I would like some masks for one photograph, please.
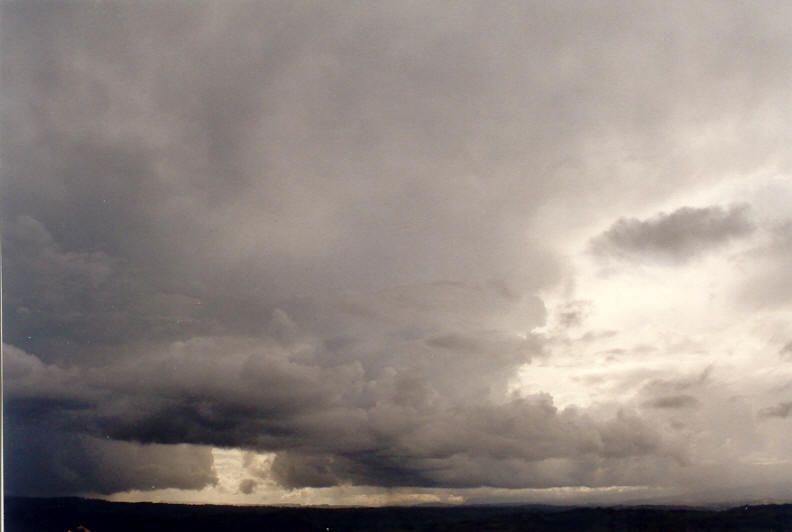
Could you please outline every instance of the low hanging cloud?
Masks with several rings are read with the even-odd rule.
[[[701,208],[683,207],[669,213],[661,213],[649,219],[621,218],[603,233],[592,240],[590,245],[593,252],[599,256],[633,259],[656,259],[675,262],[684,262],[725,244],[736,238],[747,236],[755,229],[749,217],[749,209],[747,205],[734,205],[729,207],[713,206]]]
[[[210,335],[146,345],[148,351],[109,360],[100,365],[64,366],[46,362],[13,346],[6,346],[6,398],[16,435],[51,431],[70,441],[109,441],[170,449],[179,444],[236,448],[277,453],[271,467],[272,478],[285,488],[345,485],[441,487],[538,487],[645,482],[644,472],[633,471],[626,463],[639,459],[658,472],[680,462],[683,451],[675,441],[667,441],[637,414],[594,416],[572,409],[558,410],[548,394],[509,395],[510,378],[544,349],[541,338],[527,332],[544,321],[545,307],[536,296],[507,294],[497,285],[439,282],[391,289],[284,301],[255,336]],[[11,448],[8,459],[23,459],[40,451],[23,444]],[[114,488],[143,488],[132,479],[120,479]],[[174,476],[155,485],[182,486]],[[240,490],[254,490],[248,482]]]
[[[20,431],[36,431],[43,427],[74,437],[170,446],[183,443],[276,452],[271,475],[282,487],[319,487],[349,484],[380,486],[508,487],[580,485],[601,485],[615,481],[643,482],[617,465],[638,458],[657,464],[679,461],[679,449],[662,438],[643,418],[627,413],[604,418],[556,408],[548,394],[508,397],[508,379],[542,348],[539,339],[512,334],[504,326],[533,308],[534,318],[522,324],[538,323],[542,310],[529,300],[516,302],[489,288],[447,284],[335,299],[318,303],[298,302],[291,313],[311,316],[314,322],[307,326],[281,309],[273,313],[266,337],[208,337],[161,345],[160,350],[95,368],[59,368],[13,347],[7,347],[7,402],[16,415],[10,422]],[[611,463],[613,475],[593,474]]]
[[[103,437],[91,436],[81,432],[65,430],[58,423],[44,422],[19,424],[13,421],[7,423],[4,436],[5,448],[5,480],[12,493],[36,496],[71,495],[77,493],[110,494],[130,490],[150,490],[168,488],[199,490],[217,483],[218,479],[214,469],[211,451],[208,447],[184,444],[174,445],[145,444],[107,439]],[[52,401],[49,406],[61,412],[62,405]],[[11,403],[10,408],[15,410],[16,404]]]

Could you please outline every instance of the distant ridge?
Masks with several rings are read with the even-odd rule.
[[[71,497],[59,498],[5,497],[5,529],[11,532],[63,532],[87,529],[93,532],[172,532],[176,531],[205,532],[224,530],[239,532],[288,531],[395,531],[399,530],[508,531],[524,530],[541,531],[599,531],[603,530],[688,531],[710,530],[729,531],[792,531],[792,504],[742,506],[726,509],[644,506],[592,507],[572,507],[533,505],[424,506],[367,508],[337,508],[262,506],[194,505],[155,503],[123,503]]]

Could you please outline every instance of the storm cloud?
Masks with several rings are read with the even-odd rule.
[[[145,445],[63,432],[58,426],[46,424],[22,428],[12,422],[5,432],[6,456],[13,458],[5,466],[5,482],[14,487],[14,492],[37,496],[70,495],[77,493],[108,494],[133,489],[150,490],[168,487],[189,490],[201,489],[218,481],[212,466],[212,456],[209,448],[185,445],[170,446],[160,445]],[[16,404],[10,403],[9,408],[16,411]]]
[[[14,426],[36,428],[44,424],[60,431],[114,440],[163,445],[185,443],[279,452],[271,469],[276,480],[286,487],[321,487],[344,483],[393,486],[487,486],[518,487],[602,482],[588,475],[589,463],[613,462],[656,453],[675,459],[669,445],[639,417],[626,415],[599,421],[574,410],[557,410],[548,394],[509,398],[506,392],[509,377],[538,351],[538,341],[469,330],[470,342],[437,332],[455,329],[454,319],[436,329],[420,315],[426,310],[404,304],[409,315],[394,328],[375,313],[363,313],[364,303],[393,320],[400,311],[377,300],[358,303],[350,317],[335,306],[332,311],[333,330],[386,328],[384,333],[357,334],[356,342],[324,342],[297,328],[291,336],[244,338],[197,338],[172,344],[164,351],[87,369],[63,369],[10,347],[6,351],[6,368],[10,377],[6,397]],[[472,311],[473,301],[451,297],[466,287],[452,286],[441,292],[452,302],[467,302],[457,314],[447,307],[443,318],[458,318],[466,329],[474,322],[461,319]],[[290,320],[281,310],[273,316],[272,330]],[[493,309],[484,306],[484,316],[493,317]],[[311,315],[321,320],[322,312],[313,309]],[[487,291],[472,291],[481,300]],[[567,465],[557,472],[554,463]],[[426,286],[420,294],[432,293]]]
[[[719,484],[741,455],[742,478],[761,479],[768,460],[783,461],[784,416],[778,416],[786,372],[771,380],[756,361],[778,365],[789,337],[786,294],[778,295],[788,261],[788,189],[782,182],[791,167],[788,87],[792,81],[791,7],[779,2],[765,5],[613,2],[590,7],[576,2],[519,3],[291,2],[73,2],[3,4],[0,109],[2,113],[3,360],[8,491],[20,494],[109,494],[170,488],[233,497],[339,486],[432,489],[527,489],[632,486],[677,489],[700,477],[699,490]],[[695,257],[712,260],[713,274],[632,283],[642,262],[663,261],[696,267]],[[226,475],[212,461],[216,449],[271,456],[260,469],[243,463],[244,476]],[[602,257],[627,258],[606,281],[594,273]],[[712,252],[729,244],[739,248],[727,259]],[[747,318],[745,300],[762,311]]]

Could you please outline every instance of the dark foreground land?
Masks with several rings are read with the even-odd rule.
[[[75,498],[44,499],[7,497],[5,501],[5,530],[9,532],[76,532],[86,529],[91,532],[228,531],[240,532],[295,531],[579,531],[792,531],[792,504],[780,505],[744,506],[723,510],[652,507],[579,508],[512,506],[347,508],[311,508],[200,506],[141,503],[117,503]]]

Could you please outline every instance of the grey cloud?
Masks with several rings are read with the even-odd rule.
[[[254,492],[258,482],[254,479],[243,479],[239,485],[239,492],[246,494],[250,494]]]
[[[681,468],[668,474],[676,478],[672,483],[686,486],[692,482],[697,486],[696,490],[705,490],[713,485],[702,478],[729,478],[731,468],[725,464],[739,463],[746,454],[762,449],[772,449],[774,437],[769,438],[762,427],[757,424],[757,414],[754,399],[736,393],[734,383],[724,382],[719,367],[709,366],[702,371],[686,373],[671,370],[637,371],[620,376],[625,390],[635,390],[634,404],[640,406],[642,412],[653,420],[653,428],[661,432],[671,442],[675,442],[675,456],[680,460]],[[761,472],[750,473],[750,478],[761,479]]]
[[[776,405],[769,407],[764,408],[759,411],[759,416],[765,418],[770,418],[774,417],[781,418],[787,418],[792,412],[792,401],[787,402],[781,402]]]
[[[792,247],[792,220],[786,219],[769,227],[767,243],[748,250],[741,255],[740,265],[745,269],[744,281],[736,287],[737,296],[745,304],[754,309],[772,309],[782,307],[792,300],[792,289],[787,281],[787,273],[792,267],[791,253]]]
[[[649,393],[677,392],[695,390],[703,388],[710,382],[714,367],[710,365],[699,373],[691,375],[672,376],[661,378],[654,378],[645,383],[644,390]]]
[[[646,402],[645,405],[651,408],[671,409],[690,408],[695,407],[699,405],[699,401],[696,397],[689,395],[681,394],[679,395],[673,395],[661,397]]]
[[[3,235],[4,263],[4,304],[7,329],[6,338],[9,342],[35,351],[52,360],[78,360],[97,348],[142,341],[136,335],[146,332],[146,341],[195,333],[206,320],[202,301],[182,294],[159,291],[145,280],[139,278],[126,262],[101,251],[66,251],[56,242],[50,232],[37,219],[24,215],[5,223]]]
[[[312,487],[326,487],[338,485],[351,480],[350,476],[356,472],[351,461],[342,456],[338,457],[325,455],[313,456],[296,453],[279,453],[272,465],[272,476],[279,484],[287,488]],[[390,477],[382,477],[383,483],[388,483]]]
[[[557,310],[557,319],[561,327],[566,328],[581,326],[586,318],[591,312],[591,301],[572,301],[567,303]]]
[[[12,423],[7,423],[4,437],[6,462],[5,481],[9,493],[43,496],[64,495],[79,493],[92,493],[107,494],[134,489],[147,490],[167,488],[188,489],[200,489],[217,482],[210,448],[186,445],[145,445],[63,432],[54,426],[45,424],[32,429]]]
[[[717,206],[702,208],[684,207],[670,213],[661,213],[646,220],[640,220],[633,218],[623,218],[614,223],[608,230],[591,241],[591,250],[598,255],[630,258],[635,257],[653,258],[677,261],[684,261],[724,244],[735,238],[745,236],[751,233],[754,227],[748,216],[748,207],[744,205],[735,205],[728,208]]]
[[[460,412],[444,412],[420,426],[412,426],[405,411],[377,412],[378,416],[388,416],[377,423],[381,430],[391,430],[395,440],[390,448],[373,455],[368,453],[333,457],[296,453],[279,454],[273,465],[273,474],[278,481],[288,487],[323,486],[345,483],[372,485],[393,485],[462,487],[495,486],[512,488],[575,485],[598,485],[615,480],[592,475],[592,464],[619,469],[619,463],[641,457],[650,462],[655,460],[675,462],[671,451],[664,448],[656,434],[637,418],[619,417],[605,423],[598,423],[569,411],[559,413],[542,397],[533,401],[515,402],[500,408],[468,408]],[[636,482],[640,479],[628,476],[621,481]],[[407,432],[397,437],[396,430]]]
[[[253,478],[247,480],[254,480],[253,489],[258,485],[261,480],[272,481],[272,465],[273,459],[271,455],[258,455],[250,451],[243,453],[243,467],[247,475]],[[243,487],[240,484],[240,489]]]
[[[619,335],[618,331],[612,330],[595,330],[591,331],[588,331],[576,340],[578,341],[587,343],[605,339],[612,338]]]
[[[792,342],[788,342],[779,352],[779,355],[783,358],[788,359],[792,359]]]
[[[485,198],[488,186],[477,178],[465,186],[448,174],[456,167],[440,169],[432,180],[409,164],[437,166],[436,159],[449,165],[445,136],[431,135],[432,153],[405,143],[412,156],[385,157],[381,149],[416,137],[436,120],[449,133],[466,115],[421,104],[422,97],[397,87],[414,82],[419,93],[434,93],[433,78],[448,84],[453,73],[432,70],[447,63],[416,54],[399,63],[400,36],[381,30],[386,14],[372,8],[354,16],[360,28],[344,23],[348,15],[334,9],[273,3],[268,5],[240,4],[233,10],[186,7],[104,5],[88,9],[74,3],[61,8],[61,20],[33,8],[8,8],[7,16],[37,32],[39,55],[13,46],[5,66],[13,70],[9,90],[15,97],[13,133],[22,132],[24,122],[52,144],[49,158],[33,157],[15,135],[6,145],[11,174],[6,186],[8,196],[23,198],[6,216],[14,216],[26,205],[66,249],[99,247],[114,256],[122,255],[159,283],[184,283],[200,298],[212,285],[238,299],[250,299],[252,283],[261,296],[288,295],[302,285],[317,289],[330,280],[343,286],[378,283],[392,275],[395,283],[496,272],[515,257],[509,228],[500,222],[500,197]],[[170,21],[182,16],[206,39],[175,39]],[[52,197],[31,193],[29,175],[53,176]],[[28,62],[53,62],[56,76],[42,79],[31,77]],[[95,98],[81,86],[88,83],[111,98],[98,110]],[[279,21],[277,32],[261,31],[255,20]],[[481,207],[475,214],[458,210],[473,196]],[[94,44],[115,35],[114,44],[100,50]],[[476,51],[461,46],[461,65]],[[321,276],[303,265],[322,261]],[[404,129],[390,126],[397,116],[407,121]],[[64,217],[60,205],[69,203],[75,214]],[[381,136],[381,147],[372,150],[369,140]],[[458,154],[465,143],[459,138],[451,151]],[[356,44],[367,39],[370,57]],[[38,110],[28,98],[35,98],[48,108]],[[305,141],[310,140],[312,156],[306,158]],[[451,39],[451,52],[464,41]],[[465,226],[464,241],[454,235]],[[449,271],[448,262],[455,262],[458,271]]]
[[[273,340],[216,338],[173,343],[167,350],[101,368],[68,370],[48,365],[14,348],[8,348],[7,398],[15,426],[36,430],[44,424],[64,433],[144,443],[213,445],[278,452],[272,467],[274,478],[286,487],[325,486],[347,483],[370,485],[455,486],[540,484],[533,475],[557,459],[572,465],[552,475],[546,470],[543,477],[557,485],[593,481],[584,476],[574,476],[580,456],[615,462],[633,457],[670,454],[662,440],[639,417],[598,420],[574,411],[557,411],[548,395],[497,402],[490,398],[493,389],[505,388],[505,380],[522,357],[495,359],[486,343],[472,342],[468,349],[450,351],[447,343],[433,348],[420,337],[383,343],[401,354],[396,358],[370,361],[358,354],[349,361],[323,354],[323,342],[311,342],[305,333],[291,348]],[[487,463],[521,464],[522,474],[508,478],[491,474]],[[466,387],[453,387],[468,375],[477,374],[477,381]],[[498,370],[485,369],[486,362],[494,360]],[[467,470],[454,471],[466,463]]]

